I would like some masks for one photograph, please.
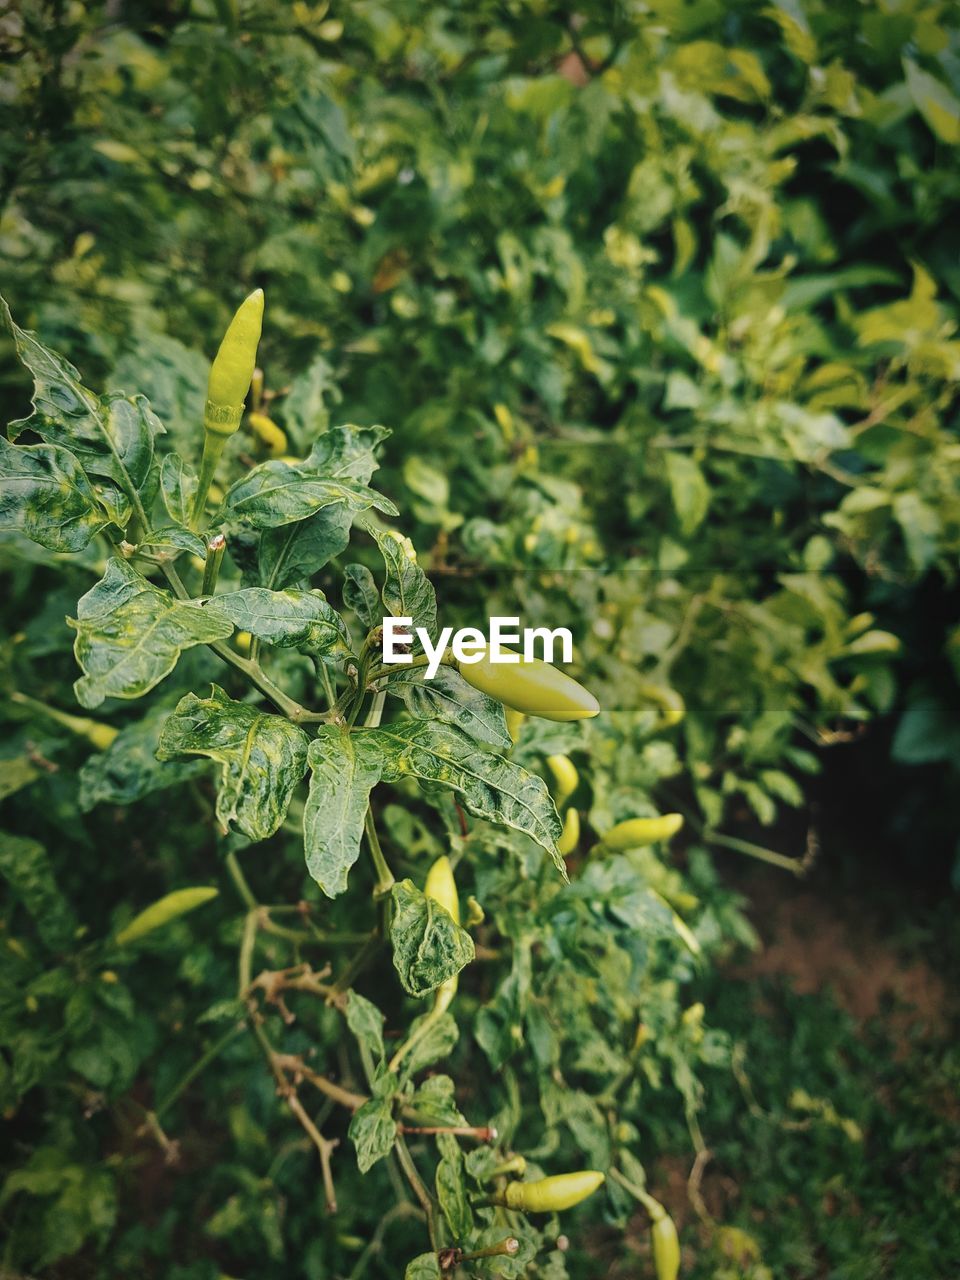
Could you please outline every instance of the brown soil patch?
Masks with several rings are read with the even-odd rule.
[[[889,940],[877,918],[864,912],[863,904],[854,900],[830,900],[815,891],[764,878],[750,886],[748,913],[763,942],[762,949],[746,961],[729,967],[729,976],[747,981],[757,977],[785,977],[801,995],[830,991],[843,1009],[861,1023],[882,1015],[899,1052],[905,1052],[911,1039],[949,1034],[951,997],[945,981],[924,959],[900,952]]]

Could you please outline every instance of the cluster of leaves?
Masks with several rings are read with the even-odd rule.
[[[0,787],[9,807],[0,870],[13,889],[5,920],[2,1107],[15,1120],[14,1171],[0,1193],[11,1264],[44,1268],[84,1247],[103,1250],[118,1275],[149,1256],[181,1258],[177,1226],[200,1205],[208,1254],[177,1273],[192,1280],[268,1260],[308,1276],[396,1271],[425,1241],[412,1204],[382,1216],[406,1158],[397,1124],[460,1127],[465,1114],[548,1171],[588,1163],[627,1171],[661,1141],[653,1100],[698,1134],[703,1068],[728,1061],[727,1038],[699,1026],[692,956],[672,913],[689,921],[706,958],[751,935],[699,847],[681,876],[648,850],[573,864],[567,889],[554,865],[558,819],[540,776],[547,754],[570,753],[585,779],[573,800],[597,833],[622,818],[678,806],[706,844],[744,844],[722,828],[748,812],[762,825],[801,802],[821,744],[904,704],[895,755],[956,768],[957,617],[943,591],[960,547],[955,388],[960,361],[958,22],[947,0],[915,0],[890,13],[816,0],[799,3],[497,4],[65,4],[26,0],[1,19],[10,125],[0,142],[0,255],[18,327],[0,381],[18,399],[31,372],[37,411],[0,441],[8,627],[4,682],[64,709],[75,698],[121,732],[86,761],[69,726],[11,705]],[[447,671],[435,682],[378,675],[372,633],[384,612],[412,614],[432,632],[437,605],[424,569],[442,584],[445,619],[475,623],[494,612],[570,628],[605,715],[585,729],[529,724],[512,746],[500,710]],[[366,1182],[338,1155],[339,1229],[301,1189],[317,1158],[291,1140],[233,992],[237,947],[248,976],[337,959],[329,1004],[307,987],[263,987],[271,1045],[370,1094],[352,1126]],[[235,441],[215,517],[230,539],[219,591],[200,596],[206,544],[190,521],[208,352],[244,288],[267,289],[264,406],[281,426],[291,454],[274,460],[249,427]],[[133,952],[109,941],[152,892],[214,878],[246,859],[245,916],[220,902]],[[436,1176],[446,1238],[475,1251],[507,1233],[492,1209],[472,1206],[490,1153],[445,1135]],[[370,793],[391,867],[396,979],[357,991],[342,947],[367,945],[377,922],[364,889],[388,886],[358,858]],[[194,1149],[147,1231],[117,1207],[169,1115],[197,1123],[226,1157]],[[487,920],[461,930],[419,891],[429,858],[452,851]],[[409,1034],[418,1001],[464,965],[456,1007],[393,1072],[374,1003],[391,1033]],[[555,1231],[525,1226],[522,1255],[476,1263],[478,1274],[566,1274]],[[933,589],[943,627],[918,639],[917,618]],[[622,1225],[631,1201],[614,1180],[602,1212]],[[180,1088],[209,1051],[224,1076]],[[400,507],[420,558],[382,522]],[[359,701],[370,683],[390,697],[363,718]],[[187,1109],[201,1089],[219,1118]],[[343,1050],[343,1017],[358,1038],[355,1057]],[[443,1059],[450,1076],[413,1077]],[[682,725],[663,711],[685,698]],[[417,1164],[433,1142],[411,1138]]]

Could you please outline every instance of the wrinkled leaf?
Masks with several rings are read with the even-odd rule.
[[[93,488],[74,456],[65,449],[50,445],[16,446],[0,437],[0,530],[19,532],[52,551],[75,552],[83,549],[97,532],[110,521],[98,503]]]
[[[217,818],[226,832],[233,822],[252,840],[264,840],[278,829],[286,814],[292,793],[305,775],[308,739],[302,730],[280,716],[263,712],[246,704],[234,702],[215,684],[209,698],[203,699],[191,693],[185,696],[163,726],[156,753],[161,761],[183,754],[201,754],[222,763],[216,806]]]
[[[465,807],[473,816],[524,832],[550,853],[565,877],[564,863],[555,846],[563,827],[544,781],[511,761],[478,747],[457,727],[437,721],[417,720],[367,731],[376,737],[382,748],[384,760],[382,779],[394,783],[405,777],[414,777],[422,783],[439,785],[456,791]]]
[[[327,896],[334,897],[346,890],[349,871],[358,858],[370,791],[379,780],[381,768],[379,744],[369,737],[332,725],[323,725],[310,745],[306,759],[311,771],[308,797],[304,812],[304,838],[307,870]]]
[[[196,601],[180,601],[151,584],[127,562],[113,557],[108,563],[103,578],[78,601],[77,619],[68,621],[77,633],[73,649],[84,674],[74,685],[80,704],[89,709],[99,706],[107,697],[132,698],[144,695],[173,670],[182,651],[191,646],[227,638],[234,630],[228,619],[211,607],[204,607]]]
[[[432,899],[426,898],[408,878],[392,886],[394,914],[391,930],[394,964],[404,988],[410,995],[421,997],[427,995],[473,960],[474,946],[469,934],[454,922],[449,913]]]
[[[216,596],[213,603],[218,612],[226,615],[239,630],[248,632],[273,646],[295,648],[314,657],[350,653],[349,636],[342,619],[318,591],[287,590],[275,591],[264,588],[247,588]]]
[[[99,803],[130,804],[148,794],[177,784],[197,775],[209,767],[201,760],[163,762],[157,759],[156,752],[162,727],[171,713],[169,707],[153,707],[142,720],[123,729],[105,751],[92,754],[80,769],[78,802],[82,811],[89,811]]]
[[[513,744],[506,726],[503,704],[473,688],[456,671],[442,666],[431,680],[425,680],[422,670],[402,671],[391,678],[387,686],[389,692],[400,696],[410,713],[416,718],[441,720],[457,727],[473,740],[510,750]]]

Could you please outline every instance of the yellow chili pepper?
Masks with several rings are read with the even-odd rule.
[[[136,941],[173,920],[197,908],[218,895],[218,889],[210,887],[193,887],[175,891],[163,897],[140,913],[123,929],[117,934],[115,940],[117,944],[122,946]]]
[[[622,851],[642,847],[663,840],[669,839],[681,829],[684,821],[682,815],[674,813],[652,817],[645,817],[629,819],[617,824],[602,836],[600,844],[608,850]]]
[[[551,665],[538,659],[493,663],[487,654],[477,663],[457,663],[460,674],[469,684],[517,711],[555,721],[572,721],[596,716],[600,709],[597,698],[576,681]]]
[[[508,1208],[524,1212],[552,1213],[568,1209],[583,1201],[596,1191],[605,1182],[605,1173],[588,1170],[549,1177],[533,1182],[511,1182],[504,1188],[502,1200]]]
[[[579,843],[580,835],[580,822],[579,813],[575,808],[571,808],[566,811],[562,833],[557,843],[557,847],[561,855],[565,857],[574,852]]]
[[[578,770],[568,756],[561,754],[548,756],[546,763],[554,779],[554,796],[557,809],[561,808],[575,791],[579,782]]]

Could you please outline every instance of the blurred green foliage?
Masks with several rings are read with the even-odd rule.
[[[298,456],[328,423],[389,424],[380,487],[395,499],[451,619],[504,611],[574,628],[580,661],[608,713],[584,735],[529,727],[516,756],[537,768],[545,753],[570,750],[587,779],[578,802],[595,831],[632,814],[680,805],[707,846],[801,807],[823,747],[880,714],[895,717],[894,758],[954,778],[960,763],[960,617],[954,585],[960,538],[960,220],[960,16],[950,0],[648,3],[299,3],[21,2],[0,13],[0,258],[14,316],[81,368],[87,385],[144,393],[183,454],[195,455],[208,360],[232,310],[248,288],[266,288],[266,404]],[[9,1266],[54,1275],[247,1275],[348,1276],[380,1219],[389,1176],[336,1162],[343,1219],[326,1218],[313,1156],[280,1112],[248,1036],[231,1037],[239,918],[225,896],[121,964],[102,940],[171,886],[208,882],[221,863],[194,766],[131,810],[79,803],[111,795],[70,733],[10,707],[2,764],[4,917],[1,1089],[13,1133],[0,1203]],[[691,957],[650,942],[657,928],[623,886],[590,867],[572,899],[533,886],[536,868],[483,832],[474,837],[474,891],[494,917],[504,957],[458,997],[498,1080],[488,1080],[466,1035],[453,1061],[473,1115],[492,1113],[534,1159],[609,1158],[608,1092],[626,1071],[621,1123],[644,1162],[687,1141],[684,1122],[725,1131],[731,1033],[712,1029],[697,1043],[682,1014],[697,994]],[[71,711],[74,668],[64,617],[93,582],[94,554],[70,562],[6,543],[4,682]],[[694,850],[681,874],[650,856],[621,871],[693,901],[697,934],[714,960],[752,935],[706,852]],[[901,1239],[893,1202],[869,1245],[849,1222],[830,1247],[831,1275],[942,1277],[942,1254],[926,1257]],[[756,1234],[773,1275],[822,1275],[822,1218],[791,1210],[788,1246],[772,1198]],[[384,816],[398,866],[416,876],[449,839],[440,815],[400,794]],[[280,834],[250,872],[261,902],[292,902],[312,892],[294,842]],[[855,1097],[856,1062],[832,1105],[890,1142],[947,1144],[925,1112],[897,1134]],[[218,1065],[169,1105],[180,1165],[141,1126],[205,1051],[224,1041]],[[338,1052],[342,1029],[330,1010],[302,1007],[285,1045]],[[779,1039],[718,1001],[707,1026],[736,1029],[767,1062],[777,1062]],[[652,951],[644,987],[620,1008],[617,975],[642,938]],[[190,651],[162,700],[220,675],[210,655]],[[902,840],[908,852],[956,838],[915,808]],[[0,379],[13,418],[29,399],[22,370],[5,348]],[[681,691],[688,716],[665,731],[649,685]],[[859,1156],[841,1145],[838,1177],[880,1196]],[[812,1023],[830,1061],[858,1051],[846,1030]],[[780,1106],[811,1069],[803,1054],[768,1085]],[[763,1184],[778,1191],[779,1133],[764,1147]],[[401,1215],[390,1224],[404,1261],[420,1230]],[[638,1067],[632,1046],[638,1008],[653,1040]],[[290,960],[281,939],[262,937],[264,965]],[[337,927],[367,929],[365,904],[352,904]],[[592,1274],[582,1239],[568,1259],[572,1276]],[[371,1254],[367,1273],[396,1276],[396,1257]],[[790,1138],[791,1161],[812,1162],[803,1132]],[[840,1141],[822,1113],[812,1122],[819,1141]],[[563,1276],[560,1254],[547,1254],[540,1274]],[[257,437],[245,432],[239,453],[263,456]],[[604,1212],[622,1224],[628,1209],[614,1195]]]

